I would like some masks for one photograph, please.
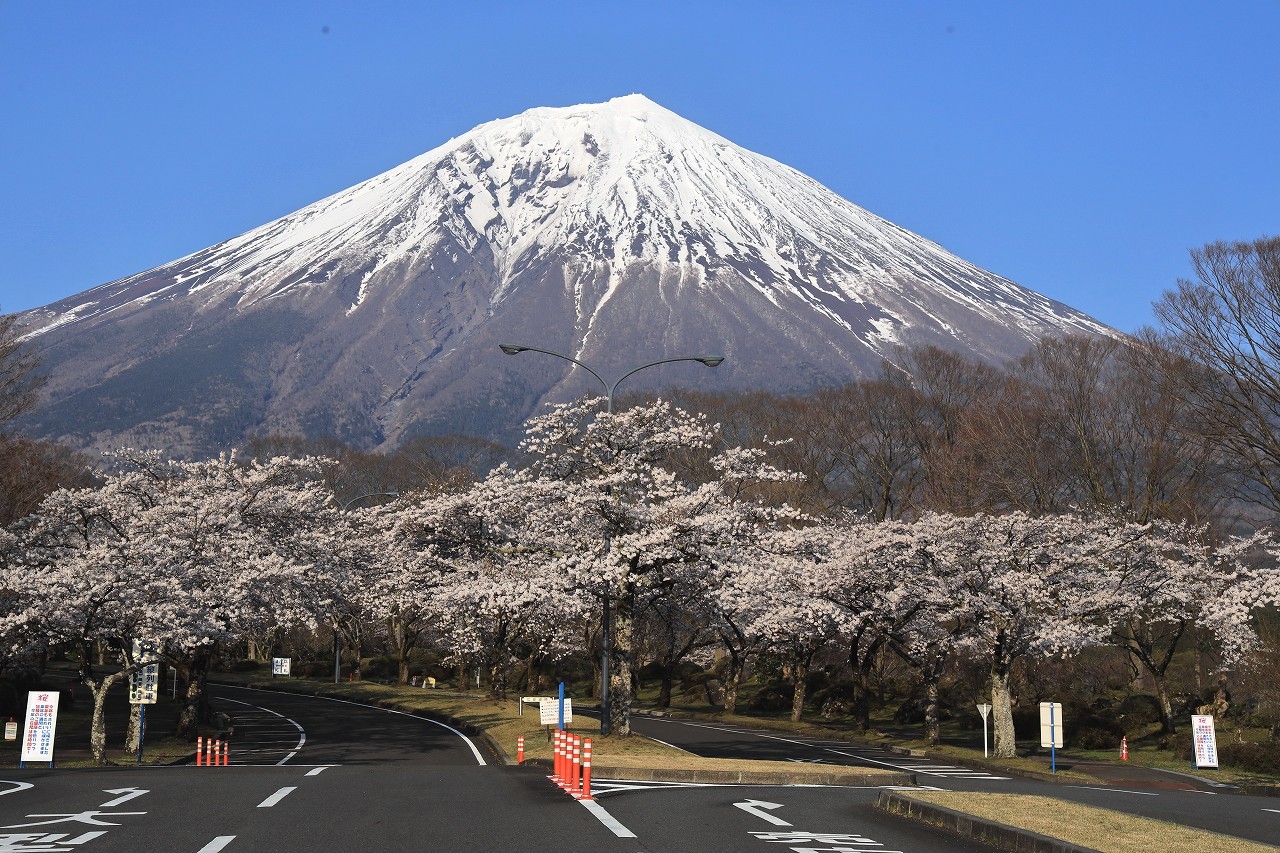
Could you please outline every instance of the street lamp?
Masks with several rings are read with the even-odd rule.
[[[506,343],[498,346],[505,355],[516,355],[528,351],[549,355],[572,363],[585,369],[605,387],[607,412],[612,412],[614,393],[619,384],[639,371],[662,364],[689,361],[698,362],[710,368],[718,367],[724,360],[724,356],[691,356],[662,359],[643,364],[623,374],[611,383],[589,365],[569,355],[536,347]],[[601,682],[601,735],[611,734],[610,672],[611,638],[611,620],[609,588],[606,583],[603,599]],[[606,539],[606,554],[610,544]]]

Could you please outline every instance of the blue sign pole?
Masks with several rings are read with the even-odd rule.
[[[564,711],[564,682],[559,682],[558,701],[558,709],[559,715],[558,730],[564,731],[565,714]]]
[[[1049,706],[1050,716],[1050,738],[1051,760],[1051,773],[1056,773],[1056,731],[1054,706],[1051,702]]]

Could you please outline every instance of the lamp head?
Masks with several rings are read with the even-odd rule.
[[[695,359],[709,367],[714,368],[720,365],[724,360],[724,356],[711,356],[707,357],[702,357]]]
[[[529,347],[511,344],[500,344],[499,347],[502,352],[508,355],[514,355],[526,351]]]

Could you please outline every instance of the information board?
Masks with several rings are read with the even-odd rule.
[[[289,676],[291,673],[291,658],[272,657],[272,676]]]
[[[559,700],[555,698],[546,698],[539,701],[540,725],[558,725],[560,720],[559,713]],[[566,725],[572,722],[572,700],[567,698],[564,701],[564,721]]]
[[[1197,769],[1218,769],[1218,764],[1214,718],[1210,715],[1193,715],[1191,719],[1194,749],[1195,765]]]
[[[58,707],[59,695],[56,691],[31,691],[28,695],[28,701],[21,757],[21,761],[40,761],[52,763],[53,759],[54,737]]]
[[[157,700],[159,673],[159,663],[151,663],[136,670],[130,675],[129,704],[154,704]],[[135,640],[133,644],[133,655],[135,661],[152,660],[157,657],[157,650],[152,644]]]

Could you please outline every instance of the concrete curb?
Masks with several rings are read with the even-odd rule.
[[[1019,853],[1099,853],[1091,848],[1086,848],[1036,833],[963,813],[955,810],[914,800],[891,791],[882,791],[874,807],[885,812],[932,825],[981,842]]]
[[[719,784],[781,785],[827,785],[853,787],[914,786],[916,782],[913,773],[853,773],[836,770],[829,773],[790,773],[783,771],[743,771],[735,770],[642,768],[613,766],[593,760],[592,771],[593,778],[623,779],[657,782],[689,782]],[[527,759],[522,766],[540,768],[551,773],[553,762],[549,759]]]

